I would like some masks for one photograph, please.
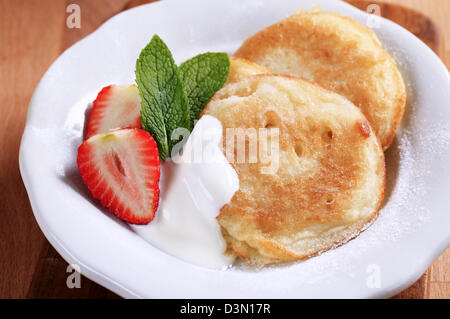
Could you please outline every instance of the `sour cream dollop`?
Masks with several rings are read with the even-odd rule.
[[[220,227],[216,219],[222,206],[229,203],[234,194],[239,188],[239,180],[236,172],[228,162],[222,151],[220,146],[222,139],[222,123],[213,116],[204,115],[196,124],[181,152],[170,160],[166,160],[161,166],[160,195],[160,202],[154,220],[147,225],[143,226],[133,225],[132,227],[137,234],[156,247],[176,257],[192,263],[214,269],[224,269],[230,266],[233,262],[232,258],[224,255],[226,244],[221,234]]]

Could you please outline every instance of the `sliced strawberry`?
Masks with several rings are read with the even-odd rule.
[[[127,86],[110,85],[102,89],[93,103],[92,110],[88,122],[85,139],[87,139],[94,135],[107,133],[109,130],[119,128],[141,128],[140,114],[141,106],[141,101],[138,89],[135,85]]]
[[[156,143],[149,133],[140,129],[118,129],[105,134],[95,135],[82,143],[79,148],[77,162],[81,176],[94,198],[99,199],[103,205],[120,218],[125,221],[136,224],[146,224],[153,219],[159,203],[159,188],[160,168],[159,155]]]

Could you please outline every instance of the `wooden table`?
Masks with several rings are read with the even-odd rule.
[[[93,31],[107,19],[125,8],[130,0],[18,0],[14,1],[0,0],[0,75],[1,81],[0,94],[2,123],[0,131],[0,211],[2,218],[0,225],[0,297],[7,298],[41,297],[92,298],[113,298],[118,296],[83,277],[80,289],[68,289],[66,285],[66,263],[49,244],[38,227],[31,210],[27,195],[20,176],[18,164],[18,152],[30,98],[39,80],[50,65],[66,48]],[[402,298],[450,298],[450,248],[444,253],[414,285],[396,297]],[[443,32],[443,40],[450,45],[450,0],[391,0],[385,2],[405,4],[430,16],[437,24]],[[81,29],[67,29],[66,24],[66,7],[72,3],[78,3],[81,8]],[[447,66],[450,65],[450,51],[445,51]]]

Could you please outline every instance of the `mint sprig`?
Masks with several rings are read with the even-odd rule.
[[[155,35],[150,42],[142,51],[136,64],[136,80],[141,98],[141,116],[142,128],[153,135],[158,146],[160,157],[163,161],[168,157],[172,148],[178,141],[174,141],[170,138],[173,131],[177,128],[185,128],[191,131],[191,122],[189,116],[189,107],[180,75],[171,53],[165,43],[156,35]]]
[[[222,88],[226,81],[230,70],[230,61],[228,55],[225,53],[213,53],[210,52],[198,55],[186,61],[180,65],[180,75],[183,81],[188,103],[189,104],[190,116],[192,127],[195,120],[197,120],[199,116],[206,104],[217,91]]]
[[[164,160],[170,156],[173,146],[180,141],[171,139],[173,131],[178,128],[184,128],[191,131],[203,108],[216,91],[223,87],[228,77],[230,66],[230,62],[227,53],[209,53],[201,54],[185,62],[178,68],[175,63],[171,53],[167,46],[156,34],[141,52],[136,64],[136,80],[141,98],[141,116],[142,128],[152,134],[156,141],[161,159]]]

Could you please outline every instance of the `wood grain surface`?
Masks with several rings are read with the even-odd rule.
[[[62,0],[0,0],[0,94],[2,121],[0,132],[0,210],[2,218],[0,229],[0,298],[118,298],[115,294],[83,277],[80,288],[69,289],[66,284],[67,274],[67,264],[48,243],[39,228],[33,216],[25,189],[20,176],[18,164],[18,152],[30,98],[39,80],[50,65],[65,49],[94,30],[110,17],[128,7],[139,4],[134,0]],[[450,0],[388,0],[384,3],[400,3],[406,7],[415,8],[415,13],[396,7],[381,5],[381,14],[410,29],[418,35],[450,65],[450,53],[445,50],[444,43],[450,43]],[[399,294],[396,298],[450,298],[450,248],[444,253],[414,285]],[[81,6],[81,29],[70,29],[66,27],[67,6],[73,2]],[[368,4],[360,1],[356,5],[366,8]],[[419,12],[430,17],[417,17]]]

